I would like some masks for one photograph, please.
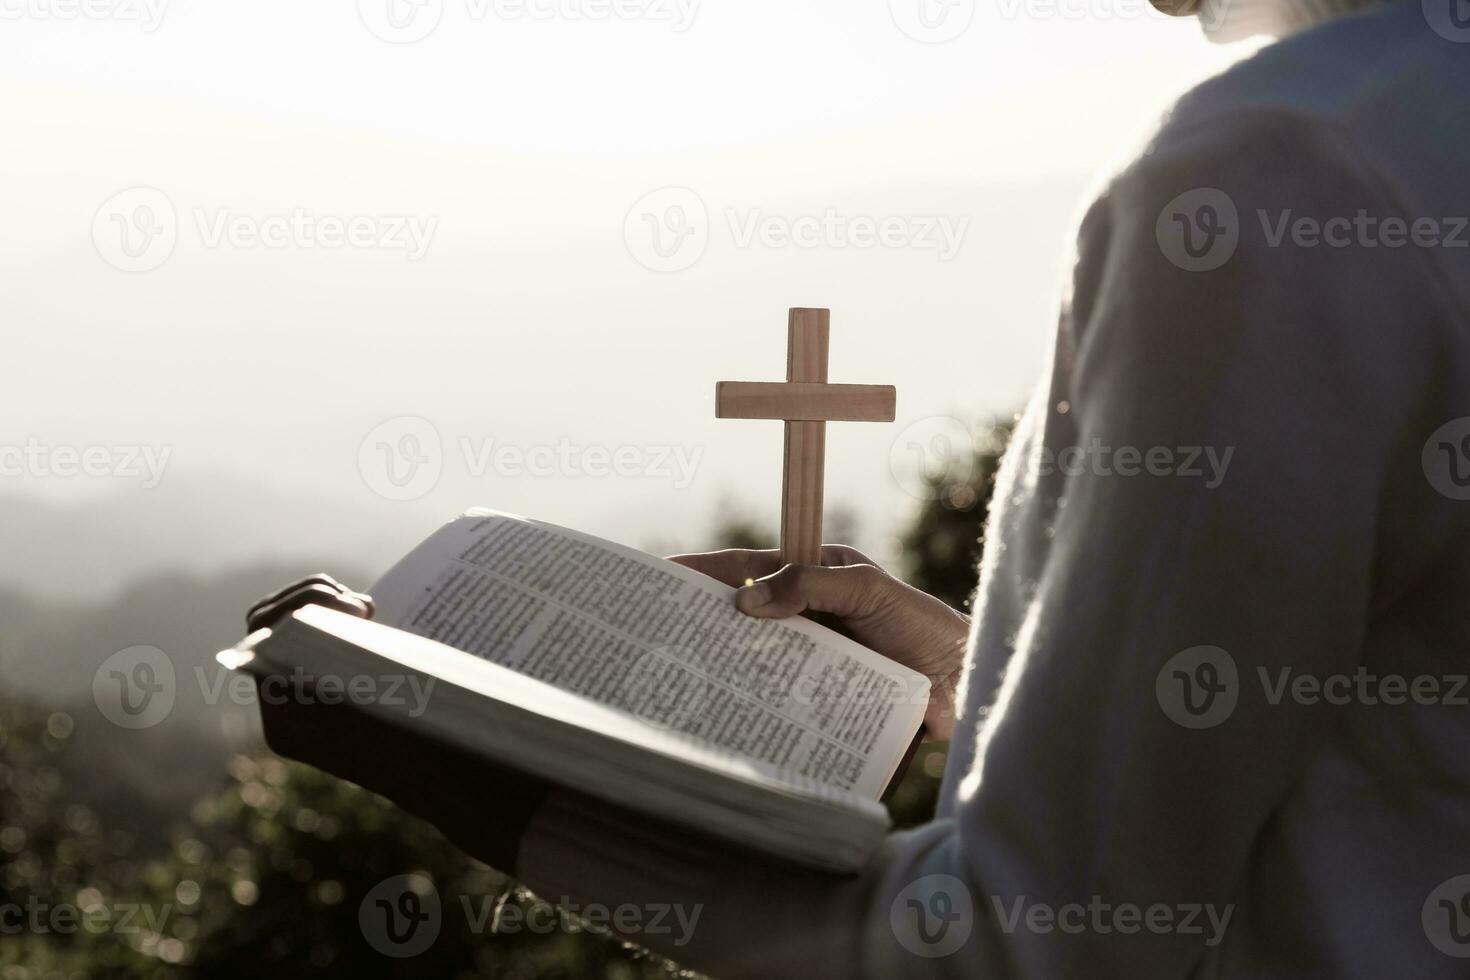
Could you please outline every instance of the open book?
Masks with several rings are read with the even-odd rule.
[[[928,703],[929,679],[807,619],[761,620],[737,612],[731,588],[692,570],[577,531],[477,508],[440,528],[370,588],[378,609],[372,622],[311,606],[221,655],[221,662],[262,676],[299,670],[310,677],[403,674],[428,700],[412,711],[404,699],[363,699],[360,710],[596,798],[816,867],[849,871],[862,865],[888,831],[888,815],[878,799],[906,761]]]

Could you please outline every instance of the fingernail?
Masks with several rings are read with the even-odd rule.
[[[736,595],[736,604],[738,609],[748,613],[756,611],[768,604],[772,599],[772,593],[769,585],[762,582],[740,588]]]

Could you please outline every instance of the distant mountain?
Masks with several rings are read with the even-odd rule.
[[[322,561],[303,560],[293,564],[263,565],[205,579],[177,572],[146,578],[109,601],[94,604],[36,600],[16,592],[0,592],[0,697],[25,701],[67,715],[72,729],[68,784],[79,802],[89,803],[144,840],[165,830],[169,822],[203,793],[221,784],[229,755],[261,748],[256,707],[249,698],[231,698],[228,674],[213,661],[214,654],[244,634],[243,613],[252,600],[300,575],[327,565]],[[115,653],[136,646],[156,647],[172,664],[172,708],[166,717],[151,727],[129,730],[108,719],[94,696],[94,681],[103,662]],[[352,581],[365,580],[358,570],[340,567],[333,570]],[[105,674],[100,685],[105,696],[112,690]]]
[[[263,489],[231,478],[169,478],[152,490],[132,489],[80,504],[56,504],[13,494],[0,496],[0,590],[57,600],[95,600],[113,597],[129,584],[149,576],[174,572],[213,575],[230,568],[313,555],[334,555],[334,562],[381,570],[428,532],[423,523],[390,508],[377,510],[326,498]]]

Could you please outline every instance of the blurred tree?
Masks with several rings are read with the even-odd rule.
[[[0,980],[36,980],[55,977],[199,977],[416,976],[633,980],[671,975],[673,965],[565,920],[556,930],[495,930],[494,909],[507,903],[529,909],[538,903],[504,876],[464,856],[433,829],[352,783],[263,754],[230,756],[226,789],[199,799],[176,825],[166,854],[138,854],[133,835],[109,825],[109,814],[76,803],[65,777],[88,772],[73,714],[0,699],[0,911],[41,907],[105,912],[114,927],[100,930],[25,927],[0,942]],[[910,527],[901,535],[906,580],[963,609],[975,587],[975,567],[996,467],[1011,424],[976,429],[976,455],[963,480],[935,479]],[[380,881],[407,873],[422,876],[440,898],[441,933],[428,949],[413,957],[394,960],[374,948],[359,921],[359,906]],[[889,806],[897,826],[910,826],[931,817],[945,761],[945,745],[923,745]],[[775,532],[727,504],[714,533],[716,547],[772,547]],[[832,510],[828,540],[851,540],[855,529],[851,514]],[[145,912],[124,929],[117,920],[128,906]]]
[[[977,582],[977,570],[992,492],[1001,457],[1013,431],[1014,421],[1006,420],[979,426],[973,432],[973,464],[947,465],[937,474],[923,478],[927,493],[918,514],[900,538],[904,557],[903,578],[915,587],[943,599],[956,608],[967,611]]]

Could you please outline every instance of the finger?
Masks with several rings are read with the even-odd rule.
[[[750,581],[772,574],[781,567],[780,553],[776,550],[727,549],[713,552],[673,555],[669,560],[699,572],[733,587],[739,587]]]
[[[308,605],[320,605],[363,618],[371,618],[374,610],[370,597],[340,592],[324,584],[316,583],[300,588],[273,602],[252,608],[247,616],[247,629],[252,632],[272,625],[280,619],[294,611]]]
[[[881,601],[884,583],[893,581],[873,565],[860,564],[836,567],[788,565],[774,574],[736,591],[736,605],[742,612],[763,618],[783,618],[809,611],[824,612],[846,617],[866,615]]]
[[[825,544],[820,547],[821,565],[830,567],[854,565],[871,565],[877,567],[877,563],[858,550],[847,545],[837,544]]]
[[[315,584],[324,585],[342,592],[352,591],[326,572],[317,572],[299,579],[257,601],[251,608],[261,607],[280,600],[301,588]]]
[[[714,552],[673,555],[667,559],[737,588],[753,581],[773,574],[783,566],[779,549],[728,549]],[[869,565],[875,564],[859,551],[846,545],[828,544],[821,547],[821,561],[824,566]]]

